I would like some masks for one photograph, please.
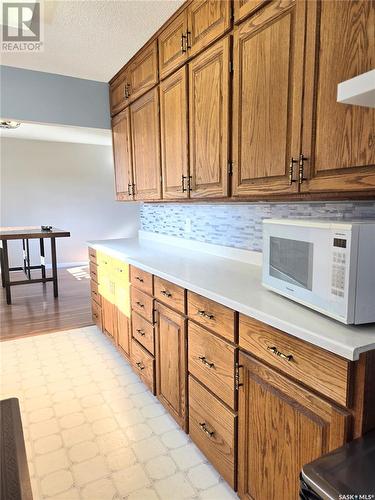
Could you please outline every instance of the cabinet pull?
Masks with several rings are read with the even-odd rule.
[[[193,189],[192,188],[192,176],[190,175],[188,176],[187,177],[187,189],[190,193]]]
[[[161,290],[161,292],[160,293],[165,296],[169,298],[173,296],[172,295],[169,291],[165,290]]]
[[[191,33],[188,29],[186,32],[186,50],[191,49],[191,41],[190,43],[189,37],[191,34]]]
[[[142,370],[146,367],[141,363],[143,362],[137,362],[136,365],[137,366],[139,370]]]
[[[198,424],[202,430],[205,434],[211,438],[213,437],[215,433],[214,431],[211,431],[207,428],[207,424],[204,422],[202,422]]]
[[[267,349],[268,350],[277,356],[290,362],[293,360],[293,355],[287,355],[281,352],[274,346],[268,346]]]
[[[298,163],[298,160],[294,159],[296,158],[291,157],[289,167],[289,185],[292,185],[293,182],[297,182],[295,181],[297,180],[293,179],[294,175],[294,164]]]
[[[206,358],[205,356],[199,356],[199,360],[206,366],[210,368],[214,368],[214,366],[215,366],[213,362],[209,362]]]
[[[132,194],[132,185],[130,182],[128,185],[128,196],[132,196],[133,192]]]
[[[300,185],[302,184],[304,180],[308,180],[304,177],[304,161],[308,159],[302,154],[300,154],[299,157],[299,168],[298,173],[299,171],[298,180],[298,181]]]
[[[185,182],[186,179],[187,181],[188,177],[183,175],[182,176],[182,192],[186,192],[188,191],[188,187],[186,187]]]
[[[198,315],[207,319],[213,320],[214,319],[214,315],[203,310],[198,310]]]
[[[136,303],[140,308],[144,308],[144,304],[138,301],[136,301]]]
[[[187,43],[187,34],[186,36],[183,32],[181,35],[181,53],[183,54],[187,52],[186,41]]]
[[[144,282],[143,278],[142,278],[138,276],[137,275],[135,279],[142,283]]]
[[[141,336],[145,336],[145,332],[141,329],[136,329],[136,332]]]
[[[129,98],[131,94],[130,89],[130,84],[128,83],[127,82],[125,86],[126,92],[126,98]]]

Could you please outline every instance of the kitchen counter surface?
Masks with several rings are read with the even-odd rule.
[[[162,242],[145,239],[132,238],[128,239],[100,240],[87,242],[89,246],[183,287],[272,326],[350,360],[357,360],[360,353],[375,349],[375,324],[355,326],[348,326],[327,317],[264,288],[261,283],[261,267],[241,261],[222,257],[202,251],[187,249]]]

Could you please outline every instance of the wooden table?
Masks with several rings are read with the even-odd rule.
[[[6,296],[7,304],[11,304],[11,286],[33,283],[40,283],[53,282],[54,297],[58,296],[57,262],[56,255],[56,238],[61,237],[70,237],[70,232],[54,228],[49,231],[43,230],[39,227],[0,227],[0,240],[1,244],[0,253],[1,272],[2,278],[2,285],[6,290]],[[23,248],[23,266],[15,267],[9,267],[8,240],[18,240],[22,240]],[[40,255],[41,265],[30,265],[29,239],[39,239]],[[46,277],[44,240],[49,238],[51,241],[52,277]],[[23,271],[26,275],[27,279],[14,281],[10,281],[10,271]],[[41,269],[41,278],[31,279],[31,270]]]

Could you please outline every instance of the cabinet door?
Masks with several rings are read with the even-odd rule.
[[[158,89],[154,89],[143,96],[130,106],[131,120],[133,167],[136,200],[146,200],[159,199],[161,195],[160,147],[159,144],[160,138],[158,108]]]
[[[116,114],[122,110],[129,102],[129,93],[130,89],[129,78],[129,73],[127,69],[126,69],[121,72],[117,78],[110,83],[109,92],[110,90],[110,100],[111,114],[112,116]]]
[[[128,358],[130,355],[130,341],[131,335],[130,324],[130,320],[128,316],[119,310],[117,310],[117,344],[126,355]]]
[[[375,188],[375,109],[337,103],[337,84],[375,68],[375,2],[366,0],[345,2],[333,0],[321,2],[308,2],[306,61],[303,136],[302,152],[306,158],[304,162],[306,180],[302,181],[301,190],[307,192],[367,191]]]
[[[187,58],[187,41],[186,37],[187,31],[187,13],[185,9],[181,14],[174,19],[162,32],[158,38],[159,56],[159,70],[161,79],[165,77],[185,62]]]
[[[186,429],[186,382],[187,378],[186,367],[186,323],[183,316],[158,303],[156,305],[157,316],[156,329],[156,356],[157,364],[156,377],[157,381],[156,386],[156,393],[158,398],[176,420],[180,426]]]
[[[129,74],[130,72],[130,101],[132,102],[151,88],[157,84],[158,80],[157,49],[157,42],[156,40],[144,49],[142,49],[134,60],[130,65]]]
[[[116,199],[122,201],[133,200],[133,184],[132,161],[131,145],[130,116],[129,108],[128,107],[112,120],[112,130],[113,150],[115,179]]]
[[[222,36],[231,26],[231,1],[225,0],[193,0],[188,9],[188,42],[189,56],[195,55],[203,49],[207,47],[210,43]]]
[[[112,302],[102,296],[102,315],[103,331],[110,337],[114,340],[116,340],[117,322],[116,306]]]
[[[245,18],[256,12],[257,10],[265,5],[271,1],[269,0],[234,0],[234,18],[235,22]]]
[[[239,494],[241,498],[264,500],[274,499],[287,500],[298,498],[299,486],[299,474],[303,465],[344,444],[347,438],[347,429],[350,419],[350,414],[319,397],[259,362],[241,352],[239,361],[243,371],[239,395]]]
[[[188,148],[187,125],[187,84],[186,67],[183,67],[160,84],[161,139],[162,174],[163,184],[163,198],[188,198]]]
[[[306,5],[304,0],[296,2],[289,0],[281,3],[275,1],[236,28],[234,48],[234,92],[233,115],[233,196],[264,195],[275,193],[290,193],[298,190],[298,183],[290,181],[297,179],[297,164],[292,164],[294,177],[290,178],[290,158],[298,159],[300,147],[302,97],[302,79],[303,75],[305,11]]]
[[[228,196],[228,115],[229,93],[229,61],[230,39],[227,37],[220,41],[189,63],[189,137],[191,188],[190,197],[195,198],[200,197],[204,198],[223,197]]]

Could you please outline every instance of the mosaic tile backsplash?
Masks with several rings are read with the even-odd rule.
[[[362,219],[375,219],[375,202],[369,201],[354,201],[352,202],[276,203],[253,203],[181,204],[144,204],[141,208],[141,229],[146,231],[198,241],[256,251],[262,251],[262,221],[266,218],[313,218],[339,220]],[[189,228],[186,219],[191,219],[191,231]]]

